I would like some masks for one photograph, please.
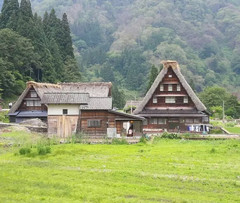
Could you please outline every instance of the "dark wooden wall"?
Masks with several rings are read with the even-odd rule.
[[[171,104],[165,103],[165,97],[157,97],[157,101],[158,100],[156,104],[153,103],[153,99],[155,96],[165,94],[170,96],[173,95],[179,94],[188,96],[186,91],[183,87],[176,75],[173,71],[172,68],[169,68],[167,73],[164,77],[161,83],[159,84],[152,97],[147,104],[146,107],[156,107],[154,108],[161,107],[193,107],[195,106],[193,102],[189,96],[188,99],[188,103],[184,104],[183,101],[183,96],[181,97],[176,97],[176,103]],[[173,86],[173,91],[168,91],[168,84],[163,84],[165,83],[175,83],[171,85]],[[181,90],[182,91],[177,91],[177,83],[180,84]],[[162,83],[164,86],[164,91],[160,91],[160,86]],[[172,74],[172,78],[167,77]]]
[[[41,106],[27,106],[27,102],[28,101],[24,100],[25,99],[31,99],[31,91],[35,91],[34,88],[31,88],[25,98],[24,98],[18,110],[23,111],[47,111],[47,107],[46,106],[42,104]],[[38,96],[35,98],[33,99],[39,99],[40,101],[40,97]]]

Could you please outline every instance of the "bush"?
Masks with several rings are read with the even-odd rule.
[[[164,132],[161,137],[161,138],[172,139],[181,139],[181,136],[175,133],[170,133]]]
[[[124,145],[128,144],[127,140],[123,138],[121,139],[115,138],[112,140],[112,144],[117,145]]]
[[[0,112],[0,122],[6,123],[10,123],[9,122],[8,112],[7,111],[4,111]]]
[[[45,155],[51,153],[51,147],[49,146],[40,146],[37,148],[38,154],[39,155]]]
[[[236,124],[233,122],[229,122],[224,125],[227,127],[235,127]]]
[[[22,155],[30,154],[31,152],[31,148],[22,148],[19,150],[19,154]]]

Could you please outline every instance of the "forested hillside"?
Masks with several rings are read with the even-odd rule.
[[[70,35],[70,29],[66,13],[62,14],[62,19],[58,19],[53,8],[49,13],[45,13],[43,18],[39,17],[36,13],[33,15],[30,2],[27,0],[21,0],[20,5],[18,0],[6,0],[3,5],[0,17],[0,91],[0,96],[6,99],[16,96],[19,96],[25,87],[25,81],[32,80],[46,82],[75,81],[80,81],[80,73],[73,52],[72,43],[72,39]]]
[[[166,59],[173,59],[178,61],[181,65],[182,71],[187,78],[189,82],[194,83],[196,91],[200,91],[206,86],[210,86],[218,84],[227,88],[231,91],[236,91],[240,86],[240,1],[236,0],[147,0],[78,0],[65,1],[63,0],[32,0],[32,6],[39,14],[43,16],[45,11],[50,11],[54,7],[59,18],[66,12],[70,21],[73,40],[75,47],[75,54],[81,68],[82,81],[111,81],[128,90],[136,90],[142,93],[146,91],[148,77],[152,64],[160,68],[160,61]]]

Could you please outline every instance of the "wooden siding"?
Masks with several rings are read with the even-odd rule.
[[[167,107],[165,108],[172,107],[189,107],[194,108],[195,106],[193,102],[189,96],[188,95],[186,91],[183,87],[178,78],[171,68],[169,68],[167,73],[161,82],[156,89],[150,100],[148,102],[145,108],[149,108],[156,107],[154,108],[161,107]],[[184,96],[177,96],[176,99],[176,103],[170,103],[172,104],[165,103],[165,96],[161,97],[160,95],[169,95],[167,96],[176,95],[184,95],[188,96],[188,103],[184,104],[183,102]],[[168,91],[168,83],[172,85],[173,87],[173,91]],[[164,91],[160,91],[160,85],[163,85],[164,87]],[[179,91],[177,91],[177,84],[180,85],[181,90]],[[153,98],[157,97],[157,103],[153,103]],[[171,79],[167,76],[172,75]]]
[[[18,110],[21,111],[47,111],[47,107],[46,106],[42,104],[41,106],[28,106],[26,105],[27,103],[25,99],[32,99],[31,95],[31,91],[35,91],[34,88],[31,88],[24,99],[23,100]],[[34,100],[37,99],[40,101],[41,100],[39,96],[37,95],[38,96],[34,98]]]
[[[164,124],[150,124],[150,118],[147,119],[147,124],[142,127],[145,129],[162,129],[162,131],[167,130],[169,132],[186,132],[188,131],[187,126],[188,124],[190,125],[196,123],[203,123],[202,118],[194,118],[196,117],[188,118],[190,117],[186,118],[182,117],[183,118],[166,118],[166,123]],[[189,119],[194,121],[190,123],[187,123],[186,124],[186,119]],[[197,120],[195,119],[199,119],[199,121],[197,122],[193,122]]]
[[[76,133],[77,126],[78,120],[78,116],[71,116],[63,115],[61,116],[48,116],[48,134],[51,135],[55,135],[60,138],[65,139],[70,136]]]
[[[116,114],[109,112],[106,110],[88,110],[86,111],[82,110],[81,112],[81,116],[66,115],[53,116],[49,115],[48,118],[48,133],[51,135],[56,135],[57,137],[65,139],[73,134],[77,131],[77,127],[80,126],[80,131],[81,131],[86,134],[94,136],[106,136],[107,134],[107,128],[116,128],[117,130],[117,134],[121,134],[125,133],[126,135],[126,131],[123,127],[123,123],[126,122],[121,120],[122,119],[127,119],[127,118],[121,115]],[[89,127],[88,125],[88,121],[91,120],[100,120],[101,125],[98,127]],[[141,132],[136,132],[137,135],[141,134],[142,126],[141,124],[139,124],[137,129]],[[141,123],[142,123],[142,121],[137,121]],[[131,121],[131,119],[127,120]],[[80,125],[77,124],[79,123]]]

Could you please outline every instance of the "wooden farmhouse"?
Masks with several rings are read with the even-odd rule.
[[[179,65],[176,61],[163,61],[163,69],[159,74],[144,98],[142,102],[138,106],[134,112],[134,114],[146,118],[144,124],[143,129],[145,133],[157,133],[165,131],[172,132],[205,132],[209,130],[209,115],[206,108],[196,95],[185,79],[181,73]]]
[[[27,87],[17,101],[12,107],[9,113],[11,122],[16,122],[18,123],[27,119],[38,118],[48,123],[48,134],[52,136],[57,136],[61,138],[67,138],[73,134],[82,132],[89,135],[96,136],[103,136],[107,135],[111,137],[115,136],[119,137],[122,135],[134,136],[141,135],[142,131],[142,121],[145,119],[138,116],[119,112],[112,110],[112,99],[111,94],[112,84],[99,82],[97,83],[67,83],[53,84],[28,82]]]

